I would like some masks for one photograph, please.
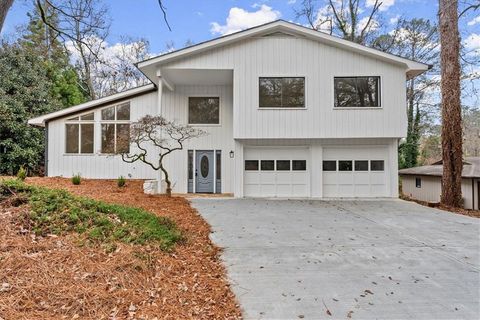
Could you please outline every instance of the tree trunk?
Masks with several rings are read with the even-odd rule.
[[[459,52],[460,38],[458,30],[458,0],[439,0],[439,19],[441,51],[441,84],[442,106],[442,149],[443,169],[441,202],[446,205],[456,207],[460,207],[462,203],[461,187],[462,161],[462,137],[460,87],[460,73]]]
[[[167,196],[170,197],[171,197],[171,190],[172,192],[171,186],[171,182],[169,178],[168,172],[167,171],[163,166],[161,162],[160,163],[160,168],[164,175],[166,184],[167,184],[166,193]]]
[[[5,20],[9,10],[11,7],[14,1],[15,0],[1,0],[0,3],[0,32],[2,31]]]

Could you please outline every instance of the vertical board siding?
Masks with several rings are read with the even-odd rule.
[[[402,137],[406,135],[405,78],[405,66],[389,63],[336,47],[329,46],[315,41],[301,38],[271,36],[247,39],[231,45],[215,49],[166,64],[164,68],[221,69],[234,69],[234,90],[233,94],[235,122],[233,127],[234,137],[239,139],[256,138],[303,138]],[[306,109],[298,110],[258,110],[258,77],[269,76],[304,76],[306,80]],[[381,109],[334,110],[333,80],[335,76],[361,76],[364,75],[381,76]]]
[[[92,109],[95,115],[94,134],[94,153],[85,155],[77,154],[73,155],[69,154],[65,154],[65,120],[74,116],[72,115],[49,122],[48,139],[48,175],[70,177],[75,174],[79,173],[82,177],[88,178],[109,179],[113,179],[122,175],[128,178],[143,179],[155,178],[155,172],[149,167],[141,163],[130,164],[123,162],[119,156],[101,155],[101,129],[100,120],[102,108]],[[157,92],[141,95],[125,101],[130,101],[131,120],[134,121],[148,114],[156,114]]]
[[[186,193],[188,188],[187,163],[188,159],[187,154],[188,150],[221,150],[222,175],[221,179],[222,193],[233,193],[234,159],[230,159],[229,152],[235,150],[232,127],[233,123],[232,86],[176,86],[174,91],[164,90],[162,101],[162,114],[168,119],[184,124],[188,123],[188,98],[191,96],[216,96],[220,97],[220,125],[211,125],[193,126],[206,132],[205,136],[193,139],[186,142],[183,150],[175,152],[167,159],[165,164],[170,173],[174,192]]]
[[[403,194],[415,199],[428,202],[439,203],[441,195],[441,177],[431,176],[424,176],[404,175],[402,178],[402,190]],[[461,183],[463,203],[465,209],[473,209],[472,196],[472,179],[468,178],[463,178]],[[416,188],[416,177],[421,178],[421,188]],[[478,197],[476,193],[474,197]]]

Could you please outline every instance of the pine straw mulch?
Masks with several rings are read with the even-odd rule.
[[[434,203],[415,199],[401,193],[400,198],[407,201],[412,201],[424,206],[435,208],[453,213],[472,217],[479,218],[480,218],[480,210],[475,210],[460,208],[458,208],[446,206],[440,203]]]
[[[39,238],[23,229],[18,217],[23,209],[28,211],[28,207],[0,207],[0,319],[208,319],[241,319],[239,308],[226,280],[224,268],[219,259],[219,249],[213,245],[209,239],[210,227],[189,204],[185,198],[144,195],[141,181],[128,181],[126,188],[118,188],[115,181],[82,179],[82,185],[74,186],[69,179],[55,178],[28,178],[27,183],[54,188],[64,188],[75,194],[108,202],[140,207],[160,215],[172,218],[188,239],[183,244],[177,244],[173,252],[163,252],[148,246],[135,246],[119,243],[115,251],[109,254],[103,247],[82,244],[80,236],[72,233],[66,236]]]

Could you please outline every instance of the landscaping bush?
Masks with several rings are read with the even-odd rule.
[[[75,196],[64,190],[50,189],[43,187],[32,186],[14,179],[0,181],[0,200],[9,197],[22,197],[26,199],[29,209],[23,218],[25,222],[36,235],[43,236],[50,234],[62,235],[68,232],[76,232],[83,235],[92,242],[111,243],[118,240],[126,243],[139,244],[149,243],[158,245],[165,250],[171,249],[174,244],[182,239],[181,233],[176,227],[173,221],[165,217],[160,217],[142,209],[138,208],[106,203],[101,201]]]
[[[72,177],[72,181],[73,185],[80,185],[81,183],[81,178],[80,174],[77,174]]]
[[[117,179],[117,186],[120,187],[120,188],[125,186],[126,182],[126,181],[125,177],[121,176]]]
[[[19,180],[23,181],[25,180],[27,176],[27,172],[23,166],[18,170],[17,175],[16,175]]]

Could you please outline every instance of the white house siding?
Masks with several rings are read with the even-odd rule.
[[[205,136],[188,141],[185,145],[184,150],[175,152],[166,161],[166,167],[171,174],[172,183],[174,192],[187,193],[188,172],[187,169],[188,163],[187,150],[222,150],[222,188],[221,193],[233,193],[234,159],[231,159],[229,153],[235,149],[232,128],[233,115],[232,114],[232,86],[198,86],[176,86],[174,91],[163,90],[162,105],[162,114],[168,119],[184,124],[188,122],[188,96],[220,96],[220,125],[206,125],[194,126],[197,128],[207,132]]]
[[[100,119],[102,107],[93,109],[95,114],[94,137],[94,154],[83,155],[79,154],[65,154],[65,120],[74,116],[73,114],[63,118],[53,120],[48,123],[48,176],[59,176],[70,177],[75,174],[79,173],[82,177],[88,178],[107,179],[113,179],[122,175],[129,178],[144,179],[155,178],[155,172],[149,167],[141,163],[130,164],[123,162],[119,156],[109,156],[100,154],[101,138],[101,134]],[[150,93],[128,99],[122,101],[130,101],[131,119],[133,122],[146,114],[156,114],[157,96],[157,92]],[[92,111],[85,111],[81,113],[88,113]],[[119,104],[115,103],[111,105]]]
[[[441,192],[441,177],[431,176],[425,176],[403,175],[401,179],[402,181],[402,190],[403,194],[418,200],[436,203],[440,202]],[[462,196],[464,200],[464,207],[468,209],[472,209],[472,179],[468,178],[462,178]],[[477,185],[475,182],[474,186],[475,208],[478,209],[478,194]],[[421,178],[421,188],[416,188],[416,178]]]
[[[233,102],[234,117],[233,134],[234,138],[242,139],[253,138],[360,138],[389,137],[396,138],[405,136],[406,132],[405,89],[405,66],[385,62],[311,40],[300,38],[271,36],[250,39],[171,62],[160,68],[199,69],[234,69]],[[306,109],[292,110],[267,110],[258,108],[258,78],[262,76],[304,76],[306,80]],[[334,76],[363,76],[381,76],[381,100],[382,108],[373,109],[337,110],[333,109],[334,99],[333,90]]]
[[[244,139],[236,141],[235,150],[235,159],[236,175],[235,188],[234,192],[236,197],[241,197],[245,196],[245,184],[249,184],[252,181],[244,181],[245,177],[244,170],[244,153],[249,152],[254,148],[259,150],[278,149],[281,151],[291,149],[294,153],[296,148],[307,148],[310,153],[306,156],[307,164],[308,179],[307,183],[308,197],[320,198],[325,196],[323,188],[324,176],[322,169],[322,164],[325,149],[334,148],[358,150],[367,150],[373,148],[382,150],[383,158],[385,161],[385,192],[381,192],[374,196],[394,197],[398,197],[398,170],[397,139],[378,138],[376,139],[364,139]],[[355,158],[349,159],[337,158],[337,160],[355,160]],[[371,159],[370,160],[381,160],[383,159]]]

